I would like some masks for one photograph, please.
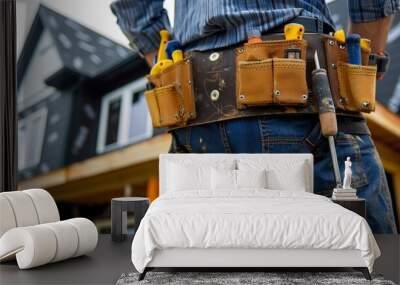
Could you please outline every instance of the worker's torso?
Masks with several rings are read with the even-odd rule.
[[[324,1],[318,0],[289,0],[283,1],[271,0],[267,1],[263,0],[252,1],[234,0],[187,0],[183,1],[176,1],[174,25],[174,38],[180,41],[186,51],[191,50],[208,50],[230,46],[245,41],[249,33],[256,32],[263,33],[281,25],[296,17],[301,16],[313,17],[332,25],[333,22],[330,16],[329,11]]]

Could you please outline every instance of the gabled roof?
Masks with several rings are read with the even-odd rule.
[[[387,51],[391,57],[390,67],[383,80],[377,81],[377,99],[392,111],[396,113],[400,114],[400,62],[399,58],[400,42],[400,15],[397,15],[394,20],[388,38]],[[344,28],[346,32],[349,20],[348,0],[337,0],[327,4],[332,14],[333,19],[338,28]]]
[[[134,52],[88,28],[42,5],[39,8],[36,16],[24,45],[21,55],[18,61],[18,81],[20,82],[29,63],[32,53],[43,30],[47,29],[50,33],[54,41],[64,67],[47,81],[57,81],[55,77],[83,77],[93,78],[128,60],[139,57]]]

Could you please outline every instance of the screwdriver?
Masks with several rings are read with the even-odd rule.
[[[304,26],[300,24],[296,23],[289,23],[284,26],[284,30],[285,40],[299,40],[303,39],[304,31]]]
[[[301,40],[303,39],[304,31],[305,30],[303,25],[296,23],[289,23],[284,26],[284,33],[285,39],[286,41],[293,40]],[[299,48],[294,47],[290,47],[286,49],[285,48],[284,54],[285,58],[296,59],[300,59],[301,57],[301,49]]]
[[[360,35],[358,34],[352,34],[348,36],[347,35],[346,41],[348,56],[348,61],[350,64],[361,65],[361,56],[360,39]]]
[[[181,45],[179,41],[175,40],[170,40],[172,41],[168,41],[165,50],[169,59],[172,59],[174,63],[176,63],[182,60],[183,60],[183,54]]]
[[[160,37],[161,37],[159,49],[158,51],[157,62],[152,68],[149,75],[153,75],[157,74],[167,67],[172,65],[173,61],[169,59],[168,58],[165,49],[168,41],[169,35],[168,31],[164,29],[160,31]]]
[[[360,45],[362,49],[369,50],[370,52],[371,46],[371,42],[370,40],[365,38],[361,38],[360,41]]]
[[[319,117],[321,129],[323,136],[328,138],[329,147],[331,155],[336,184],[336,188],[341,188],[342,186],[337,157],[334,139],[334,137],[337,133],[337,122],[335,110],[329,83],[326,70],[320,67],[318,55],[316,50],[314,54],[315,69],[312,73],[313,93],[317,98],[319,113]]]
[[[345,31],[342,29],[337,30],[334,34],[334,37],[339,43],[344,44],[346,41]]]

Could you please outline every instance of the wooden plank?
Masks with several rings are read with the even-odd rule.
[[[385,107],[379,103],[377,103],[375,112],[365,115],[367,122],[372,134],[372,137],[375,139],[385,143],[394,149],[400,150],[400,117],[389,110]]]
[[[97,156],[78,163],[72,164],[62,169],[57,170],[26,180],[20,181],[18,187],[20,189],[24,189],[36,187],[47,188],[55,187],[59,185],[67,184],[70,182],[92,177],[98,175],[111,172],[148,161],[154,160],[158,160],[159,154],[168,152],[171,141],[171,137],[170,134],[162,134],[145,141],[102,155]]]
[[[397,215],[397,219],[399,222],[400,224],[400,171],[397,172],[392,174],[394,189],[393,188],[394,194],[394,200],[396,201],[393,201],[395,208],[396,206]]]
[[[77,163],[68,168],[68,180],[75,180],[115,170],[150,160],[158,159],[159,154],[168,152],[171,141],[171,136],[168,134],[163,134],[137,144],[114,151],[107,154],[103,155]]]
[[[375,139],[375,144],[378,152],[383,164],[385,169],[392,177],[393,187],[392,191],[394,195],[393,205],[396,209],[398,222],[400,222],[400,152],[394,150],[387,145]]]
[[[52,187],[48,187],[47,189],[57,201],[64,201],[87,200],[91,197],[97,196],[95,200],[104,200],[99,197],[103,195],[106,197],[105,193],[114,192],[119,189],[121,194],[123,193],[123,189],[126,184],[132,184],[133,194],[131,195],[146,196],[145,186],[148,180],[158,172],[158,159],[157,159],[114,171],[100,174],[92,177],[68,182],[64,184]],[[136,186],[141,186],[142,191],[138,192]]]
[[[60,185],[66,183],[67,181],[66,169],[62,167],[62,169],[52,171],[52,172],[21,181],[18,182],[18,189],[21,190],[32,188],[43,188],[50,187],[54,185]]]
[[[389,171],[390,172],[400,172],[400,152],[394,150],[389,146],[383,142],[377,139],[374,141],[376,148],[383,163],[385,169]]]

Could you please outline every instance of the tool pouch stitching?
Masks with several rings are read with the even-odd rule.
[[[375,110],[376,75],[376,66],[365,66],[355,65],[347,63],[339,62],[337,67],[339,86],[339,94],[344,100],[346,110],[351,111],[359,111],[368,113]]]
[[[148,75],[147,78],[156,88],[145,92],[145,95],[154,127],[162,127],[185,126],[189,120],[196,118],[196,112],[193,86],[192,69],[190,57],[166,68],[158,74],[154,75]]]
[[[374,111],[375,107],[376,66],[367,66],[369,55],[371,51],[368,49],[361,49],[362,65],[352,65],[348,63],[347,49],[346,49],[345,45],[341,45],[334,37],[329,36],[325,36],[323,40],[324,44],[327,64],[327,70],[334,102],[337,109],[352,112],[369,112]]]
[[[302,58],[306,57],[307,42],[303,40],[283,41],[285,40],[278,40],[274,41],[267,41],[257,44],[246,44],[244,47],[236,48],[236,71],[237,75],[236,86],[236,100],[238,109],[244,109],[250,106],[271,105],[292,105],[305,106],[308,102],[308,91],[306,77],[306,62],[302,59],[292,59],[284,58],[285,49],[294,47],[300,49]]]

